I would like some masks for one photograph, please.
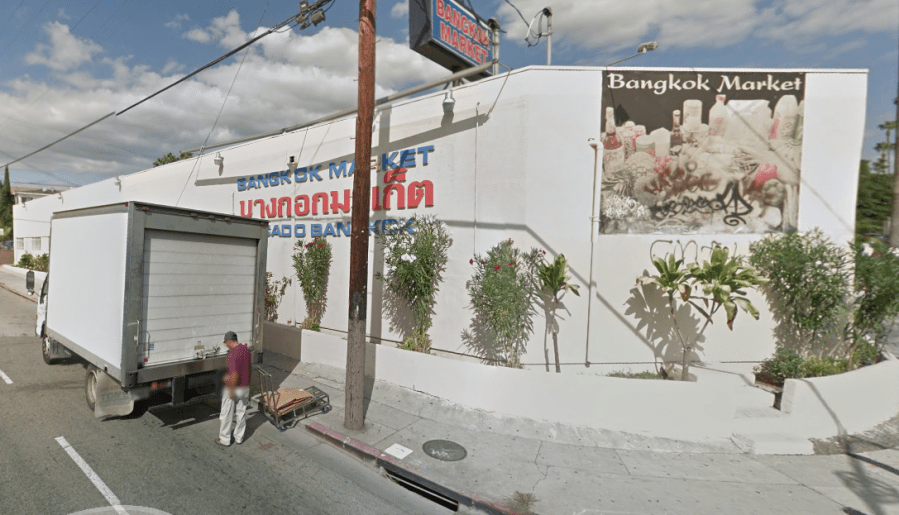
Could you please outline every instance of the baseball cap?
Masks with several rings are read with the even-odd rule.
[[[236,333],[232,331],[227,331],[229,332],[225,333],[224,340],[222,341],[229,341],[233,340],[234,341],[238,341],[238,338]]]

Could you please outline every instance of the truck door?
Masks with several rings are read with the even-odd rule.
[[[219,355],[225,354],[227,349],[222,342],[224,333],[233,329],[243,343],[251,340],[254,319],[255,301],[257,241],[249,239],[154,230],[146,230],[145,237],[143,276],[140,360],[145,366],[194,359],[198,352],[208,355],[217,346]]]
[[[48,299],[49,275],[47,275],[44,281],[41,289],[37,307],[36,326],[35,328],[37,336],[43,336],[43,329],[46,322]]]

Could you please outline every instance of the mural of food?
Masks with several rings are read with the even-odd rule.
[[[788,232],[797,228],[803,127],[805,73],[734,73],[679,71],[606,70],[602,90],[603,156],[601,217],[603,234],[649,234],[656,233],[691,234]]]

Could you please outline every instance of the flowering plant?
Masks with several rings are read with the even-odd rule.
[[[475,313],[475,319],[485,324],[507,366],[521,369],[520,358],[524,351],[528,336],[532,330],[533,305],[540,287],[538,276],[538,266],[546,252],[535,249],[525,252],[513,246],[513,240],[509,239],[494,246],[484,255],[475,255],[469,262],[475,269],[473,277],[465,284],[470,296],[470,306]]]
[[[276,322],[278,317],[278,309],[286,291],[287,286],[291,284],[291,279],[286,277],[276,281],[272,281],[273,275],[271,272],[266,272],[265,314],[265,320],[271,322]]]
[[[308,243],[300,239],[294,248],[293,265],[303,293],[306,307],[307,316],[303,323],[304,328],[317,330],[325,312],[327,299],[327,289],[332,259],[332,245],[322,237],[316,237]]]
[[[824,337],[834,335],[846,320],[851,286],[851,258],[846,251],[829,240],[819,230],[814,230],[803,234],[795,233],[772,235],[750,245],[750,263],[769,281],[765,288],[777,311],[781,321],[795,331],[807,352],[822,344]]]
[[[384,256],[387,272],[375,276],[384,281],[387,288],[393,295],[404,300],[411,309],[414,320],[413,333],[405,338],[402,348],[426,353],[430,351],[431,340],[427,333],[432,324],[431,317],[431,310],[442,279],[441,274],[447,262],[447,254],[452,241],[445,224],[433,216],[416,217],[412,221],[415,228],[414,234],[404,230],[384,231],[378,235],[378,240],[384,247]],[[404,223],[400,221],[400,227],[405,227]]]

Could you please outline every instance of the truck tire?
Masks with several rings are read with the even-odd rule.
[[[56,364],[57,360],[51,357],[50,347],[51,343],[50,338],[45,331],[42,337],[42,356],[45,363],[49,365]]]
[[[98,376],[101,372],[95,367],[92,366],[88,368],[85,383],[85,396],[88,407],[92,412],[94,411],[98,393],[97,394],[98,386]]]

